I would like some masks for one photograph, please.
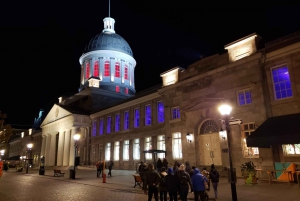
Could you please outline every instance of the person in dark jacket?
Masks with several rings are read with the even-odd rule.
[[[160,158],[158,158],[157,165],[157,171],[160,172],[161,172],[161,168],[163,167],[163,163]]]
[[[169,194],[170,200],[171,201],[178,201],[177,197],[177,193],[179,190],[180,185],[180,181],[176,174],[175,175],[172,168],[168,168],[168,175],[166,177],[166,187]]]
[[[145,194],[148,194],[148,201],[150,201],[152,200],[152,196],[154,195],[155,201],[158,201],[158,186],[161,178],[160,177],[159,173],[155,170],[154,171],[154,166],[153,164],[149,164],[148,166],[148,170],[146,173],[145,181],[143,183],[143,189]]]
[[[185,171],[185,167],[182,163],[182,165],[180,165],[178,172],[177,170],[177,175],[179,179],[181,184],[180,185],[180,189],[179,191],[181,200],[183,201],[187,201],[187,197],[189,190],[189,185],[192,193],[193,191],[193,187],[191,182],[190,175],[186,172]]]
[[[192,167],[190,165],[188,161],[185,162],[185,168],[186,166],[185,170],[190,176],[191,170],[192,172]]]
[[[146,174],[148,170],[148,165],[145,163],[144,163],[140,165],[139,172],[141,178],[143,182],[143,184],[146,178]]]
[[[167,168],[166,169],[167,171],[168,167],[168,162],[166,158],[164,158],[163,161],[163,167]]]
[[[161,170],[160,175],[161,179],[159,184],[160,200],[161,201],[167,201],[167,194],[166,179],[167,174],[166,171],[165,167],[162,167]]]
[[[204,179],[207,183],[208,181],[208,179],[201,174],[198,168],[195,168],[194,173],[193,171],[192,182],[194,193],[194,195],[195,201],[198,201],[199,199],[199,195],[201,201],[205,201],[205,194],[206,188],[205,190]]]
[[[215,168],[214,164],[211,165],[210,175],[210,179],[212,183],[213,189],[214,189],[215,199],[218,199],[217,186],[218,188],[219,178],[219,174],[217,170]]]

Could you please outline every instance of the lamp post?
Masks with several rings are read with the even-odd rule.
[[[234,172],[232,162],[232,158],[230,146],[231,136],[230,131],[229,116],[231,112],[232,109],[231,106],[227,105],[223,104],[225,105],[222,105],[218,108],[220,112],[225,123],[225,124],[227,135],[228,152],[229,156],[230,173],[231,183],[231,187],[232,201],[237,201],[236,183],[235,182]]]
[[[28,152],[28,156],[29,155],[27,159],[26,173],[28,173],[29,161],[32,160],[31,157],[31,153],[33,145],[34,144],[31,143],[27,144],[28,151],[27,149]]]
[[[74,167],[73,171],[70,171],[70,178],[75,179],[75,174],[76,164],[77,150],[78,146],[77,148],[77,142],[80,138],[80,135],[79,134],[75,134],[73,137],[75,141],[74,146]]]

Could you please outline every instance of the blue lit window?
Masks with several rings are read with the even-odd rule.
[[[115,119],[115,132],[121,131],[120,130],[120,114],[116,114]]]
[[[180,111],[179,107],[174,107],[171,109],[172,115],[172,119],[176,119],[180,118]]]
[[[112,120],[110,116],[108,117],[107,118],[107,130],[106,128],[107,133],[111,133],[111,122]]]
[[[129,128],[129,113],[130,112],[126,111],[124,113],[124,130],[128,130]]]
[[[276,100],[290,97],[292,97],[292,91],[289,73],[288,68],[287,66],[281,66],[272,69],[272,74],[273,84],[275,96]]]
[[[148,126],[146,125],[151,125],[151,115],[152,117],[151,112],[151,105],[146,105],[145,108],[145,125]]]
[[[239,91],[238,94],[238,101],[239,105],[244,105],[251,104],[252,102],[252,98],[250,90],[242,90],[244,91]]]
[[[135,108],[137,109],[134,109],[134,126],[135,128],[139,127],[139,123],[141,123],[139,121],[140,117],[139,108]]]
[[[104,122],[102,117],[100,120],[99,133],[101,135],[103,135],[104,127]]]
[[[96,121],[93,121],[93,129],[92,136],[96,136]]]
[[[157,115],[158,123],[163,123],[164,121],[164,105],[163,101],[159,101],[161,102],[158,102],[157,107]]]

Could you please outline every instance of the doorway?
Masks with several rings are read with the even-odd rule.
[[[210,134],[207,134],[199,135],[199,147],[200,161],[200,165],[207,166],[211,166],[209,165],[214,164],[218,166],[221,166],[222,164],[221,152],[220,143],[219,133],[214,133]]]

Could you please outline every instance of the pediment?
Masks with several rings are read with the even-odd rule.
[[[72,114],[72,113],[68,111],[56,104],[55,103],[45,118],[40,127],[41,127],[41,128],[49,123],[53,122],[64,117]]]

